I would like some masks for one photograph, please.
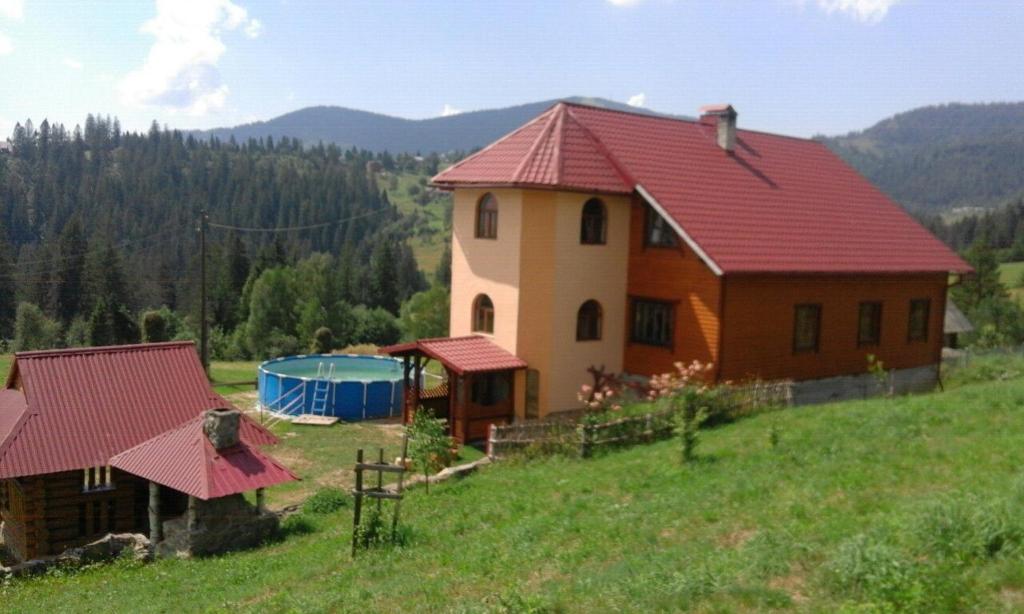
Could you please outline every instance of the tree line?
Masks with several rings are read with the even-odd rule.
[[[384,171],[428,170],[437,159],[340,149],[334,145],[306,147],[296,140],[203,141],[153,124],[146,133],[122,132],[118,120],[90,115],[83,126],[70,129],[44,121],[36,128],[30,120],[15,127],[8,151],[0,151],[0,336],[17,350],[197,337],[200,300],[199,224],[202,211],[208,216],[208,310],[215,356],[249,358],[309,349],[318,328],[331,331],[330,349],[354,343],[384,343],[397,341],[402,303],[430,287],[406,242],[417,222],[394,208],[376,178]]]

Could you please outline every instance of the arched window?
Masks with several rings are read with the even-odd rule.
[[[472,323],[472,330],[476,332],[493,333],[494,329],[494,308],[491,299],[485,294],[481,294],[476,297],[473,304]]]
[[[491,193],[486,193],[478,200],[476,215],[476,238],[496,239],[497,235],[498,215],[498,202],[495,196]]]
[[[599,198],[592,198],[583,205],[581,221],[581,229],[580,240],[581,244],[606,244],[606,238],[607,217],[605,204]]]
[[[577,316],[577,330],[576,337],[578,341],[600,340],[602,332],[602,310],[600,304],[594,300],[587,300],[580,306]]]

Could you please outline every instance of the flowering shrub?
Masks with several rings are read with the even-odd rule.
[[[673,363],[676,371],[652,376],[649,383],[650,388],[648,396],[651,401],[661,398],[677,396],[694,388],[700,393],[708,392],[709,388],[703,377],[713,369],[713,363],[704,364],[696,360],[687,365],[682,362]]]
[[[620,411],[622,407],[621,399],[624,386],[622,379],[614,374],[606,373],[603,367],[592,367],[587,370],[594,378],[594,385],[584,384],[577,394],[577,398],[588,412],[601,413],[608,411]]]

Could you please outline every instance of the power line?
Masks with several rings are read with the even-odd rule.
[[[262,227],[243,227],[209,222],[208,227],[214,228],[238,231],[243,232],[264,232],[269,233],[286,232],[317,229],[368,217],[373,215],[377,215],[389,210],[385,208],[380,209],[328,222],[301,226],[285,227],[274,227],[270,228]]]

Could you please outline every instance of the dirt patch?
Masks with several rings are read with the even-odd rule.
[[[1000,600],[1007,606],[1016,611],[1024,604],[1024,591],[1008,588],[1002,588],[999,593]]]
[[[803,573],[799,570],[794,568],[789,575],[773,578],[769,583],[769,587],[773,589],[785,591],[789,595],[793,602],[798,604],[807,602],[808,598],[806,594],[806,579]]]
[[[742,529],[730,532],[720,537],[718,542],[722,547],[731,548],[738,548],[742,546],[757,534],[757,531],[752,529]]]

